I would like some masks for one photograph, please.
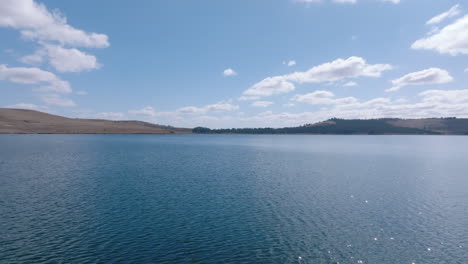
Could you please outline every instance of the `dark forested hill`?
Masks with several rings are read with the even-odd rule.
[[[352,120],[338,119],[334,118],[323,122],[313,124],[309,124],[297,127],[273,128],[243,128],[221,129],[212,129],[201,127],[194,128],[192,133],[207,134],[335,134],[348,135],[357,134],[380,135],[390,134],[419,135],[436,135],[441,134],[468,135],[468,119],[446,118],[414,119],[394,119],[390,118],[382,119],[372,119],[364,120],[356,119]]]

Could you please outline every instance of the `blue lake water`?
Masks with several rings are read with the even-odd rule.
[[[0,263],[300,263],[447,264],[468,263],[468,137],[430,136],[383,136],[191,135],[0,135]]]

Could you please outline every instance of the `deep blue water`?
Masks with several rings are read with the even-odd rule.
[[[313,136],[182,135],[0,135],[0,263],[303,263],[446,264],[468,263],[468,137],[430,136]]]

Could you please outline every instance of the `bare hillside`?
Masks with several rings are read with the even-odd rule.
[[[177,128],[157,125],[145,122],[137,121],[114,121],[94,119],[82,119],[68,118],[31,110],[16,109],[0,108],[0,133],[40,133],[63,134],[172,134],[176,133],[178,134],[191,133],[191,129]]]

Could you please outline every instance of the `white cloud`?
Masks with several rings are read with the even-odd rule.
[[[3,64],[0,64],[0,80],[3,80],[15,83],[22,84],[43,84],[36,90],[43,91],[50,91],[64,93],[70,93],[72,90],[68,82],[64,81],[59,78],[54,74],[37,68],[15,67],[9,67]]]
[[[256,107],[267,107],[273,104],[273,102],[267,101],[256,101],[252,103],[251,106]]]
[[[39,97],[42,101],[48,105],[58,106],[65,107],[71,107],[76,106],[76,103],[72,100],[68,98],[65,98],[57,94],[43,94],[39,95]]]
[[[353,87],[358,86],[358,83],[357,83],[353,81],[350,81],[346,83],[342,86],[347,87]]]
[[[186,106],[188,107],[183,107],[178,109],[177,111],[178,113],[187,114],[197,114],[206,113],[206,110],[204,108],[200,107],[190,106]]]
[[[347,78],[368,77],[380,77],[383,72],[392,69],[392,66],[388,64],[368,64],[363,58],[354,56],[344,60],[345,59],[340,59],[314,67],[305,72],[296,72],[287,76],[287,79],[293,81],[300,83],[313,83],[332,82]]]
[[[0,27],[10,27],[20,30],[21,34],[24,38],[39,41],[50,41],[57,42],[63,45],[101,48],[109,46],[108,38],[105,34],[89,33],[75,28],[67,24],[66,18],[57,11],[51,12],[42,4],[37,3],[32,0],[2,0],[0,7]]]
[[[20,61],[27,64],[37,65],[43,62],[46,57],[53,68],[60,72],[77,72],[88,71],[100,68],[101,66],[97,61],[96,57],[92,55],[86,53],[74,48],[65,48],[61,46],[55,45],[43,44],[43,47],[39,49],[33,54],[21,57]]]
[[[118,112],[102,112],[95,114],[94,117],[99,119],[114,120],[121,120],[125,118],[126,117],[124,113]]]
[[[288,66],[291,67],[296,65],[296,61],[295,60],[291,60],[287,62],[285,61],[284,60],[283,64]]]
[[[255,98],[269,96],[276,94],[287,93],[295,90],[295,86],[293,83],[289,82],[287,76],[278,76],[274,77],[269,77],[265,79],[260,82],[255,84],[250,88],[243,92],[244,96],[250,96]],[[246,98],[248,97],[243,97]]]
[[[176,112],[169,112],[163,116],[160,116],[159,122],[185,127],[205,126],[214,128],[227,127],[232,127],[234,123],[236,127],[275,127],[296,126],[325,120],[333,117],[350,119],[361,118],[359,119],[378,118],[418,118],[441,117],[468,117],[468,90],[427,90],[420,93],[413,98],[400,98],[394,99],[382,97],[370,99],[366,101],[354,100],[344,100],[336,102],[323,104],[322,103],[309,107],[317,110],[302,112],[281,112],[265,111],[261,113],[253,115],[249,115],[241,112],[228,113],[216,116],[206,112],[199,115],[186,115]],[[324,91],[321,97],[327,99],[336,100],[343,99]],[[293,106],[292,102],[282,106],[287,107]]]
[[[437,24],[442,22],[446,19],[454,17],[460,14],[461,12],[460,5],[458,4],[454,6],[447,11],[436,16],[427,21],[426,24],[430,25]]]
[[[157,113],[153,107],[149,106],[147,106],[142,109],[138,110],[129,110],[128,113],[134,115],[146,116],[150,117],[154,117],[158,114]]]
[[[464,72],[468,72],[468,68],[467,67],[464,71]]]
[[[260,99],[260,96],[241,96],[237,99],[240,101],[244,101],[255,100]]]
[[[27,103],[19,103],[17,104],[5,106],[6,108],[23,109],[35,110],[39,111],[41,110],[45,110],[48,108],[45,106],[41,106],[33,104]]]
[[[97,61],[96,57],[92,55],[86,53],[73,48],[69,49],[54,45],[46,45],[45,48],[47,52],[49,59],[50,64],[59,72],[76,72],[87,71],[100,68],[101,66]]]
[[[229,68],[225,70],[224,69],[223,75],[226,76],[233,76],[237,75],[237,71],[236,73],[233,69]]]
[[[346,59],[338,59],[334,61],[322,64],[314,67],[305,72],[296,72],[281,76],[269,77],[255,84],[243,93],[244,96],[257,96],[262,97],[291,92],[296,89],[293,82],[300,83],[319,83],[339,81],[340,80],[349,78],[366,77],[380,77],[384,71],[392,69],[392,66],[388,64],[369,64],[362,58],[353,56]]]
[[[386,90],[387,92],[396,91],[405,86],[414,85],[442,84],[451,82],[454,80],[448,71],[438,68],[430,68],[421,71],[410,73],[398,79],[392,80],[393,87]]]
[[[291,100],[315,105],[334,105],[349,104],[354,103],[358,101],[356,98],[352,97],[339,98],[335,98],[335,96],[332,92],[328,91],[320,90],[318,90],[311,93],[299,95],[295,95]]]
[[[239,109],[239,106],[228,103],[223,102],[219,102],[219,103],[207,105],[202,107],[189,106],[181,108],[176,111],[177,113],[186,114],[204,114],[210,112],[222,112],[233,111]]]
[[[66,18],[57,10],[49,11],[45,5],[38,3],[33,0],[2,0],[0,7],[0,27],[6,27],[19,30],[21,36],[25,39],[34,41],[41,46],[35,53],[21,57],[18,61],[28,64],[35,65],[39,65],[47,58],[51,66],[60,72],[79,72],[97,69],[101,66],[97,61],[96,57],[87,53],[71,47],[104,48],[109,46],[108,36],[104,34],[92,33],[77,29],[69,25]]]
[[[418,95],[421,96],[424,103],[428,103],[437,104],[439,107],[446,104],[451,104],[455,105],[468,103],[468,90],[428,90],[423,92]]]
[[[432,28],[426,35],[430,36],[438,33],[439,31],[440,33],[440,28],[436,26],[433,26]]]
[[[436,51],[442,54],[449,54],[453,56],[464,54],[468,54],[468,15],[465,15],[464,17],[457,20],[453,23],[444,27],[439,31],[425,38],[420,39],[414,42],[411,47],[412,49],[421,50],[431,50]]]
[[[41,49],[39,49],[33,54],[24,56],[19,59],[20,62],[27,64],[34,65],[38,65],[42,63],[45,55],[45,50]]]
[[[236,105],[235,105],[228,103],[216,103],[218,104],[213,104],[205,106],[204,109],[209,112],[211,111],[214,112],[220,112],[237,110],[239,107]]]
[[[419,118],[442,117],[468,117],[468,90],[428,90],[418,94],[416,103],[409,103],[405,100],[392,100],[388,98],[375,98],[367,101],[342,104],[335,104],[325,108],[315,111],[294,113],[286,112],[275,113],[271,111],[267,111],[253,116],[247,116],[237,119],[231,119],[230,122],[236,122],[239,126],[270,127],[275,127],[294,126],[326,120],[333,117],[349,119],[392,118]]]

